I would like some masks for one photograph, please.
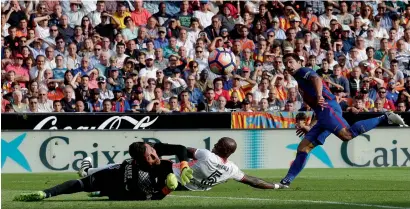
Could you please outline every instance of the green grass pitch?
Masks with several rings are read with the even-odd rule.
[[[108,208],[112,209],[121,208],[170,208],[177,209],[184,208],[207,209],[233,209],[256,208],[313,208],[317,209],[324,208],[336,209],[341,208],[385,208],[389,209],[410,208],[410,168],[352,168],[348,169],[305,169],[292,185],[292,189],[284,190],[258,190],[233,181],[214,187],[211,191],[203,192],[175,192],[161,201],[147,201],[143,202],[127,201],[118,202],[110,201],[105,198],[90,198],[84,193],[54,197],[40,202],[12,202],[13,197],[22,192],[41,190],[55,185],[69,179],[75,179],[76,175],[72,173],[17,174],[2,174],[1,205],[4,209],[8,208],[23,209],[27,208],[56,209],[97,209]],[[257,176],[269,181],[277,181],[286,174],[286,170],[247,170],[246,174]]]

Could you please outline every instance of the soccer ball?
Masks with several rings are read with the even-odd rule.
[[[235,56],[231,51],[231,50],[224,48],[216,48],[215,50],[211,52],[208,58],[208,62],[210,70],[214,73],[218,75],[226,75],[231,73],[236,67],[236,60]]]

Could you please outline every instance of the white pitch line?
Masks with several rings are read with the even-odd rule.
[[[201,196],[181,195],[168,195],[172,197],[185,198],[189,198],[210,199],[220,199],[239,200],[243,200],[264,201],[268,201],[289,202],[299,202],[310,203],[323,204],[340,205],[355,206],[368,207],[379,208],[398,209],[410,209],[410,208],[401,207],[393,206],[380,205],[364,204],[356,203],[338,202],[330,201],[310,200],[290,200],[276,199],[256,198],[250,198],[230,197],[221,197]]]

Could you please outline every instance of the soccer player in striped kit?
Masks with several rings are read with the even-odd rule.
[[[309,126],[299,127],[297,132],[304,136],[298,147],[296,157],[287,174],[281,181],[283,188],[288,188],[290,184],[302,170],[304,168],[308,154],[318,145],[323,145],[327,137],[332,133],[343,141],[349,141],[361,134],[376,128],[379,124],[385,121],[403,126],[407,126],[399,115],[392,112],[387,112],[382,116],[360,121],[350,126],[343,117],[341,108],[336,99],[327,86],[316,72],[309,68],[302,67],[300,58],[297,54],[291,53],[285,55],[283,58],[286,69],[297,81],[304,100],[314,111],[317,119],[316,123]]]

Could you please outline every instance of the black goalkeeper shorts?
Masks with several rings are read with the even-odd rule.
[[[121,172],[120,168],[120,164],[116,164],[101,171],[99,171],[82,179],[81,180],[84,186],[84,190],[85,192],[89,192],[100,191],[101,195],[103,196],[107,196],[113,193],[114,192],[119,192],[124,190],[123,177],[123,172]]]

